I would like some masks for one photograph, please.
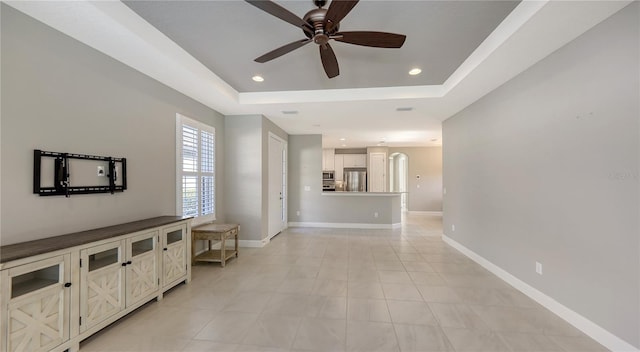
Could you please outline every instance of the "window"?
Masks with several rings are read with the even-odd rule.
[[[176,160],[177,172],[176,211],[179,215],[195,217],[194,224],[215,220],[215,128],[178,114],[176,121],[176,133],[177,155]]]

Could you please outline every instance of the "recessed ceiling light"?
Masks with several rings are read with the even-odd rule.
[[[347,138],[341,138],[338,140],[343,141],[347,140],[345,139]]]
[[[421,73],[422,72],[420,68],[415,68],[411,69],[408,73],[411,75],[417,75]]]
[[[403,112],[412,111],[413,109],[413,107],[399,107],[395,109],[397,110],[395,111]]]
[[[281,112],[284,113],[282,114],[289,115],[298,114],[298,111],[296,110],[285,110]]]
[[[264,78],[263,77],[259,75],[256,75],[252,77],[252,81],[253,80],[256,82],[263,82],[264,80]]]
[[[344,147],[348,146],[345,144],[340,145],[343,147]]]

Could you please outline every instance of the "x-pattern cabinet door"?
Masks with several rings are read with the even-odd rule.
[[[125,260],[124,241],[116,241],[89,248],[81,251],[81,304],[80,308],[81,320],[80,330],[84,331],[116,314],[125,308],[125,270],[126,264]]]
[[[183,224],[166,228],[162,231],[163,259],[163,287],[170,285],[176,281],[183,280],[187,273],[187,242],[186,225]]]
[[[152,231],[152,232],[141,234],[127,240],[127,259],[126,274],[126,305],[130,306],[153,295],[157,295],[159,287],[158,263],[159,263],[158,253],[159,235],[158,231]]]
[[[2,280],[3,284],[2,295],[6,295],[2,301],[7,303],[7,316],[6,327],[1,336],[5,341],[0,349],[12,352],[24,351],[33,352],[50,350],[63,343],[69,339],[70,285],[70,255],[67,254],[19,266],[6,271]]]

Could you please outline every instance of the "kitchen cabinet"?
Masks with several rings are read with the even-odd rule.
[[[344,155],[342,154],[336,154],[334,159],[335,173],[335,180],[338,181],[343,181],[344,179]]]
[[[172,216],[165,216],[113,226],[0,247],[0,351],[77,351],[81,341],[153,299],[162,299],[164,292],[177,284],[190,281],[190,219]]]
[[[0,346],[1,351],[47,351],[69,340],[70,326],[70,266],[70,255],[66,254],[32,262],[6,270],[2,271],[2,293],[1,297],[2,305],[1,323],[5,345]]]
[[[369,183],[368,188],[370,192],[386,192],[387,168],[387,154],[380,152],[371,152],[370,155],[368,174],[368,181]]]
[[[343,167],[346,168],[352,168],[357,167],[361,168],[367,166],[366,161],[366,154],[343,154]]]
[[[325,148],[327,149],[323,149],[322,168],[323,171],[334,171],[335,169],[334,159],[335,155],[335,149],[329,148]]]

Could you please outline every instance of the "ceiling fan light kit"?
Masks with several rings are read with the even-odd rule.
[[[301,18],[272,1],[260,0],[244,0],[250,4],[272,15],[297,27],[301,28],[306,38],[292,42],[269,52],[255,59],[259,63],[264,63],[286,54],[307,44],[313,42],[319,46],[320,56],[323,67],[328,77],[332,78],[339,75],[339,65],[335,54],[329,43],[330,39],[350,44],[372,47],[385,48],[401,48],[406,38],[405,35],[384,32],[366,31],[355,31],[339,32],[340,21],[345,18],[358,2],[358,0],[332,0],[327,9],[322,7],[326,4],[325,0],[313,0],[317,8],[308,12]]]

